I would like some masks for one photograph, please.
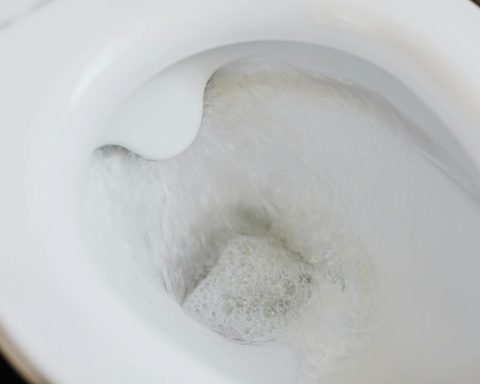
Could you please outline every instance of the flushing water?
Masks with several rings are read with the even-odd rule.
[[[131,254],[139,268],[152,282],[178,302],[186,314],[234,343],[261,346],[277,342],[290,350],[297,364],[297,382],[316,383],[329,377],[347,358],[360,359],[366,348],[385,338],[385,329],[393,331],[411,319],[401,309],[410,288],[409,282],[421,280],[427,273],[433,284],[414,294],[421,297],[444,281],[442,267],[431,268],[430,259],[443,260],[453,253],[471,257],[480,246],[480,212],[475,190],[455,165],[413,124],[378,94],[351,84],[258,59],[244,59],[220,68],[212,77],[205,91],[202,127],[194,143],[177,157],[162,161],[148,161],[121,147],[109,146],[98,149],[94,154],[86,203],[93,229],[100,221],[109,221],[130,245]],[[376,332],[382,322],[388,324]],[[422,332],[414,327],[410,332]],[[389,356],[388,347],[383,354]]]

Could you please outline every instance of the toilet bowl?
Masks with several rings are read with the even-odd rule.
[[[466,193],[470,205],[480,202],[480,112],[476,103],[480,98],[480,11],[470,1],[422,1],[384,2],[375,0],[295,1],[246,1],[227,3],[220,1],[150,1],[120,2],[99,0],[78,2],[47,2],[30,14],[0,31],[0,122],[3,147],[1,154],[1,219],[0,320],[2,348],[22,372],[36,382],[75,383],[296,383],[295,361],[285,348],[232,343],[192,320],[136,267],[125,241],[113,232],[87,236],[83,216],[83,193],[92,156],[97,147],[117,144],[153,160],[170,159],[187,150],[199,132],[205,85],[216,69],[242,58],[258,56],[306,71],[312,71],[375,91],[418,126],[431,144],[421,150],[452,178]],[[351,365],[322,380],[327,383],[474,383],[480,381],[478,327],[480,323],[479,236],[460,244],[436,241],[447,237],[442,222],[454,222],[455,235],[478,225],[479,214],[454,216],[455,205],[444,214],[433,212],[427,242],[434,244],[422,259],[400,255],[401,245],[393,240],[382,249],[391,255],[372,253],[384,313],[382,331]],[[442,189],[431,200],[443,198]],[[153,107],[150,100],[163,101]],[[448,255],[441,249],[449,245]]]

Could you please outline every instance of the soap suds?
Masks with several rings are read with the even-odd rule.
[[[251,236],[238,236],[229,241],[221,253],[219,260],[206,277],[187,298],[184,304],[185,310],[217,332],[232,340],[248,343],[259,343],[275,339],[280,331],[286,327],[299,313],[299,309],[303,307],[312,296],[313,282],[315,271],[314,266],[303,262],[294,254],[283,247],[278,240]]]

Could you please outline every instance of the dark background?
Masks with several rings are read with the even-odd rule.
[[[9,384],[27,384],[13,369],[10,365],[3,357],[0,353],[0,380],[2,383]]]

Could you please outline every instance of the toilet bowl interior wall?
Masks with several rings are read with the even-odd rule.
[[[85,253],[100,277],[105,280],[115,294],[130,307],[132,311],[146,323],[210,364],[219,367],[230,375],[252,382],[291,382],[290,357],[280,349],[271,348],[267,351],[255,348],[230,344],[218,335],[213,335],[184,315],[179,306],[164,294],[152,278],[142,273],[135,264],[126,241],[111,228],[105,227],[101,233],[90,232],[87,224],[83,221],[80,225],[85,237],[87,246]],[[213,61],[226,62],[247,57],[258,56],[274,62],[284,63],[295,68],[342,80],[372,90],[388,100],[420,129],[416,134],[423,138],[424,146],[423,151],[439,161],[441,167],[447,169],[462,169],[462,174],[457,173],[457,182],[475,198],[480,197],[477,171],[451,132],[442,122],[415,94],[389,73],[373,64],[351,54],[334,49],[310,44],[286,42],[258,42],[227,46],[207,51],[184,59],[192,62]],[[135,120],[135,116],[129,115],[129,105],[147,94],[154,99],[156,85],[162,76],[162,71],[133,91],[114,113],[114,120],[123,119]],[[113,129],[110,120],[95,129],[102,130]],[[210,342],[212,337],[216,338],[215,343]]]

